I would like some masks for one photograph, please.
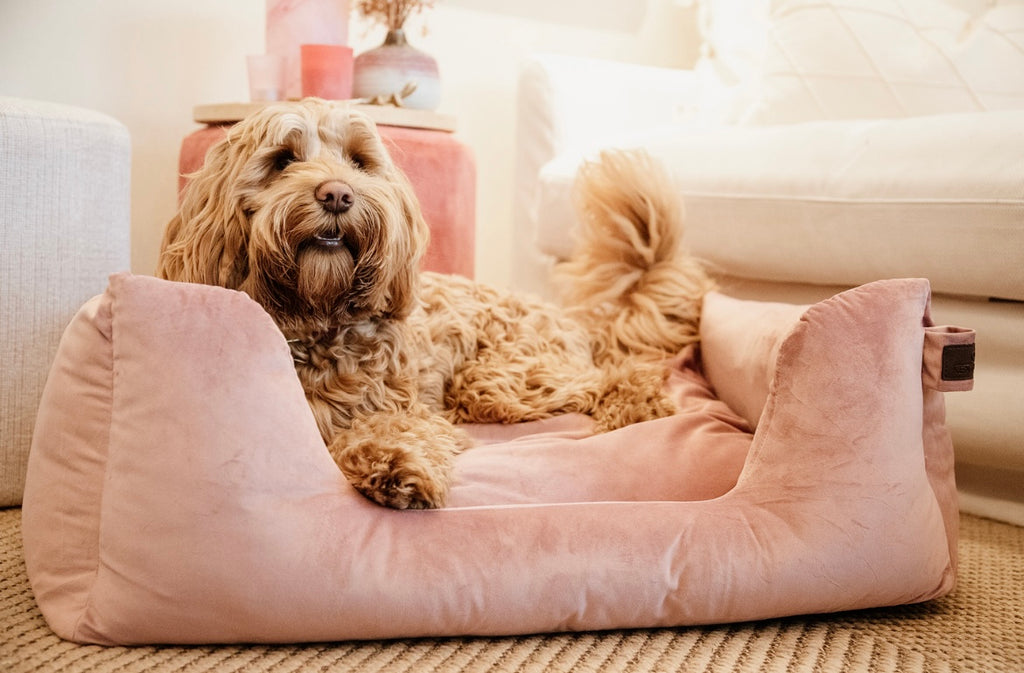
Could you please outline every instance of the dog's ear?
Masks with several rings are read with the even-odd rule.
[[[415,307],[419,290],[418,281],[420,269],[420,263],[429,243],[429,228],[422,214],[419,202],[409,181],[399,169],[395,168],[391,181],[394,186],[403,221],[407,224],[406,235],[401,244],[407,246],[406,250],[400,251],[398,258],[409,262],[397,265],[391,270],[393,274],[389,284],[390,303],[391,307],[401,307],[403,313],[407,313]]]
[[[211,148],[201,169],[190,176],[177,214],[169,223],[164,233],[156,275],[166,279],[215,285],[237,289],[249,273],[246,252],[249,236],[249,224],[247,216],[231,189],[246,159],[229,137]]]

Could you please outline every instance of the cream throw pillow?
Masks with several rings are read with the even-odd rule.
[[[751,124],[775,124],[827,119],[882,118],[958,112],[1024,108],[1024,1],[985,2],[962,0],[775,0],[772,5],[763,70],[745,88],[751,101],[740,121]]]

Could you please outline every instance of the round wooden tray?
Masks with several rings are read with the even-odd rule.
[[[456,125],[454,116],[431,111],[397,107],[390,105],[372,105],[349,102],[350,107],[366,114],[377,124],[382,125],[427,129],[454,133]],[[234,123],[272,103],[249,103],[231,102],[199,105],[193,107],[193,117],[196,122],[206,124]]]

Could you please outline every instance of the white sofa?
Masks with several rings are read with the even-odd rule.
[[[881,3],[868,0],[705,0],[700,7],[704,40],[701,59],[693,70],[667,69],[540,54],[525,62],[520,75],[516,207],[518,287],[554,296],[547,276],[552,263],[569,255],[572,245],[571,183],[580,161],[607,147],[645,147],[672,171],[687,208],[687,246],[713,269],[725,291],[741,297],[808,303],[858,284],[889,277],[927,277],[932,283],[935,322],[965,325],[978,330],[975,391],[947,397],[948,423],[954,435],[962,510],[1024,524],[1024,3],[957,0],[904,0]]]

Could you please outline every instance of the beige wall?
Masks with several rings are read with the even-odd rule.
[[[0,1],[0,95],[42,99],[97,109],[121,120],[131,131],[133,147],[132,192],[132,270],[137,273],[153,273],[162,229],[176,207],[177,155],[181,138],[196,128],[190,116],[194,104],[247,100],[244,54],[264,51],[264,2],[257,0],[4,0]],[[410,28],[411,42],[438,58],[443,86],[441,110],[457,116],[460,137],[475,150],[478,168],[478,204],[477,263],[479,279],[504,286],[511,275],[511,210],[517,67],[522,57],[533,51],[549,51],[661,65],[685,66],[695,59],[694,11],[685,0],[518,0],[441,0],[425,17],[426,35],[419,34],[424,21],[416,20]],[[381,30],[353,20],[348,39],[357,52],[376,45],[383,37]]]

